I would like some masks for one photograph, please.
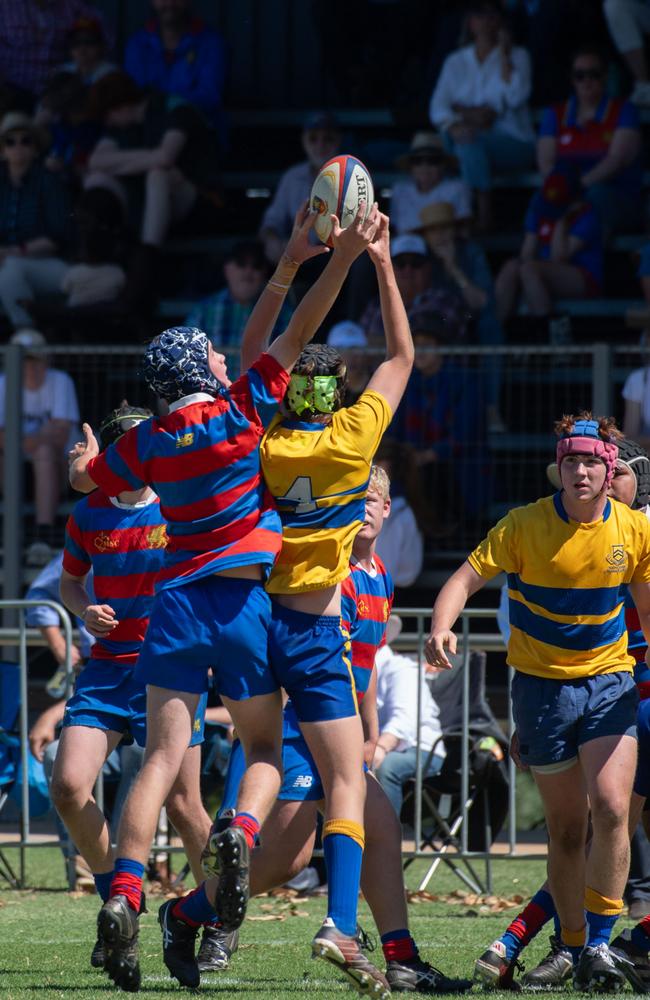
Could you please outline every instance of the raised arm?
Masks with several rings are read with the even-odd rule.
[[[364,250],[369,248],[377,233],[380,222],[380,214],[375,203],[368,217],[364,222],[365,206],[362,202],[355,221],[343,231],[336,216],[332,216],[332,240],[334,244],[334,252],[327,266],[316,282],[303,298],[292,317],[286,331],[275,340],[268,351],[287,371],[291,371],[302,350],[310,341],[323,322],[337,297],[353,262]]]
[[[244,330],[241,347],[240,368],[245,372],[266,348],[283,304],[300,265],[312,257],[329,252],[329,248],[323,245],[313,245],[308,241],[317,214],[309,211],[309,200],[305,200],[296,214],[292,233],[276,269],[259,298],[251,314]]]
[[[387,216],[382,215],[376,240],[368,249],[376,270],[379,288],[382,319],[385,331],[387,352],[386,358],[371,377],[368,388],[377,392],[385,398],[394,414],[400,402],[406,387],[413,366],[414,356],[414,348],[408,319],[401,295],[397,285],[390,255],[389,221]]]
[[[84,442],[77,442],[69,453],[69,481],[74,490],[84,493],[91,493],[97,486],[86,470],[90,460],[99,454],[99,445],[89,425],[84,422],[82,429],[84,436]]]
[[[467,560],[459,568],[446,582],[439,593],[433,608],[431,631],[425,646],[425,654],[427,662],[438,669],[450,669],[452,665],[445,654],[446,647],[452,654],[456,652],[456,636],[451,630],[456,620],[464,608],[467,600],[483,586],[486,581],[473,568]]]

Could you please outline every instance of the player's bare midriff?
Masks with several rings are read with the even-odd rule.
[[[314,615],[340,615],[341,606],[340,583],[322,589],[292,594],[288,593],[273,594],[273,599],[282,605],[291,609]]]

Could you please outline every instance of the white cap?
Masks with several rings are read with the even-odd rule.
[[[414,234],[406,234],[395,237],[391,242],[391,257],[394,258],[399,255],[409,253],[424,256],[428,256],[428,251],[427,246],[424,240],[421,236]]]
[[[355,348],[361,348],[367,346],[367,337],[362,327],[357,323],[350,321],[343,321],[334,325],[327,335],[327,345],[338,349]]]
[[[43,334],[38,330],[31,328],[22,328],[14,333],[10,339],[9,344],[20,344],[25,350],[43,348],[47,346],[47,341]]]

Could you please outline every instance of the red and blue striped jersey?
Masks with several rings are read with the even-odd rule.
[[[95,603],[108,605],[113,608],[118,624],[108,636],[95,641],[90,653],[95,659],[109,659],[128,666],[136,662],[148,623],[154,594],[155,580],[163,564],[167,538],[167,529],[157,496],[147,503],[130,506],[119,504],[98,489],[77,503],[68,520],[63,558],[63,568],[72,576],[83,577],[93,568]]]
[[[638,612],[628,588],[624,586],[625,621],[628,637],[628,651],[635,659],[634,672],[634,678],[638,691],[640,701],[650,697],[650,670],[645,661],[647,645],[640,623]]]
[[[260,440],[275,415],[288,385],[289,374],[271,355],[265,354],[219,398],[199,392],[173,403],[167,415],[141,422],[88,464],[88,473],[101,489],[113,496],[150,484],[159,496],[169,535],[165,563],[157,581],[157,590],[170,588],[218,571],[260,563],[270,571],[282,544],[280,519],[260,471]]]
[[[373,558],[376,573],[372,576],[353,557],[350,563],[350,574],[341,584],[341,616],[343,626],[349,631],[351,640],[351,659],[358,700],[362,700],[368,688],[377,651],[385,642],[386,625],[391,611],[394,594],[393,582],[381,559],[375,554]]]

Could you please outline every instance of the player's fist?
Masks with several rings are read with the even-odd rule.
[[[118,624],[114,610],[108,605],[103,604],[101,605],[88,605],[81,616],[85,626],[89,633],[97,638],[101,638],[109,634]]]

